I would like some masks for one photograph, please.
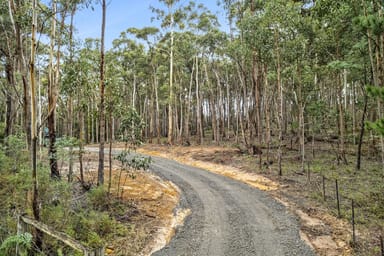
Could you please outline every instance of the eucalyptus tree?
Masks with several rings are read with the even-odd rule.
[[[151,71],[151,66],[149,57],[144,45],[140,42],[128,38],[127,32],[132,29],[122,32],[119,38],[113,41],[113,48],[111,51],[111,58],[109,66],[113,66],[113,68],[116,72],[112,75],[115,83],[119,84],[119,95],[120,109],[123,111],[119,111],[118,119],[121,120],[124,118],[124,110],[131,108],[138,112],[141,116],[146,117],[150,116],[150,127],[153,131],[153,119],[152,110],[154,97],[151,88],[153,88],[152,81],[152,76],[148,76]],[[143,127],[143,133],[148,134],[147,127]]]
[[[124,96],[124,100],[126,104],[131,106],[134,108],[138,107],[138,93],[140,81],[143,77],[142,68],[146,60],[144,49],[144,45],[141,44],[133,40],[128,38],[126,32],[122,32],[119,38],[113,41],[113,49],[112,49],[114,60],[118,66],[119,73],[118,74],[121,78],[125,85],[123,89]]]
[[[198,139],[198,143],[202,143],[204,138],[202,108],[204,100],[204,89],[211,99],[206,102],[214,101],[214,85],[218,85],[216,83],[212,83],[211,78],[208,73],[208,63],[211,69],[216,59],[220,59],[216,53],[216,49],[221,42],[220,31],[215,28],[219,26],[216,15],[214,15],[202,5],[199,5],[192,18],[190,24],[191,29],[195,35],[195,47],[196,51],[195,55],[196,91],[196,123]],[[217,118],[214,104],[211,104],[211,119],[212,131],[214,136],[214,140],[218,143],[217,128]],[[203,83],[199,83],[199,73],[203,74],[204,79],[202,79]]]
[[[99,67],[98,63],[100,58],[100,40],[98,39],[87,38],[79,51],[76,61],[78,64],[74,66],[79,68],[79,73],[78,73],[81,85],[83,85],[80,88],[81,96],[79,97],[80,105],[86,107],[86,117],[84,121],[85,127],[84,125],[85,135],[84,139],[86,143],[94,143],[99,141],[98,138],[99,128],[97,115],[98,113],[98,106],[97,102],[98,96],[97,87],[98,89],[99,75]]]
[[[261,49],[266,48],[269,42],[265,45],[265,38],[268,38],[269,29],[267,24],[263,23],[263,19],[265,19],[265,15],[262,6],[258,6],[252,1],[249,8],[245,10],[239,23],[239,27],[241,31],[240,38],[238,39],[243,46],[242,50],[247,52],[246,54],[238,56],[240,58],[241,68],[243,76],[243,91],[244,111],[246,113],[249,132],[249,138],[245,137],[244,125],[242,125],[243,129],[243,139],[247,148],[251,148],[254,143],[252,128],[249,122],[255,122],[256,126],[256,133],[260,147],[262,138],[261,129],[262,122],[261,117],[261,96],[263,83],[261,81],[262,64],[263,58],[262,54],[268,54],[268,49]],[[251,104],[254,106],[256,111],[253,117],[249,116],[248,112],[251,111],[246,106]],[[249,92],[247,92],[248,82],[250,80],[253,86],[249,85]],[[250,66],[251,70],[247,70],[246,66]],[[251,76],[251,78],[247,78],[246,76]],[[253,96],[246,94],[251,94],[253,92]],[[260,156],[260,163],[261,161],[261,154]]]
[[[267,58],[270,54],[271,38],[271,31],[267,21],[267,16],[265,13],[265,7],[266,3],[259,1],[224,1],[224,6],[228,13],[228,18],[231,25],[234,21],[238,24],[237,31],[231,26],[231,41],[228,50],[228,55],[237,65],[237,73],[240,83],[238,103],[240,103],[241,111],[238,115],[238,123],[240,127],[243,142],[251,153],[261,146],[263,138],[262,130],[263,124],[263,115],[262,107],[264,91],[263,87],[265,83],[266,74]],[[261,166],[261,154],[259,162]],[[259,146],[255,146],[256,141]]]
[[[279,112],[277,107],[274,111],[272,104],[277,104],[278,102],[274,101],[274,96],[279,90],[275,86],[277,82],[277,77],[276,66],[274,63],[279,55],[273,53],[276,48],[275,34],[273,29],[272,20],[276,17],[271,15],[266,5],[252,1],[249,10],[244,13],[239,26],[242,32],[245,48],[248,49],[248,57],[251,64],[251,71],[249,71],[252,83],[254,103],[256,110],[253,116],[253,122],[255,122],[255,132],[257,135],[257,143],[260,147],[264,142],[267,146],[267,159],[269,156],[269,150],[271,142],[271,125],[273,117],[270,116],[273,112]],[[261,168],[261,154],[259,154],[259,168]],[[266,128],[263,136],[261,128],[265,125]],[[250,137],[250,143],[255,143]]]
[[[102,10],[102,17],[101,32],[100,55],[100,77],[99,86],[100,94],[99,117],[100,132],[99,153],[98,175],[97,184],[98,186],[102,186],[104,183],[104,154],[105,132],[105,92],[105,79],[104,81],[105,73],[105,47],[104,43],[105,39],[106,12],[106,0],[101,0]]]
[[[155,27],[145,27],[141,29],[135,28],[130,28],[126,31],[136,36],[135,37],[140,40],[144,40],[147,46],[147,59],[148,63],[151,68],[150,74],[152,74],[150,81],[148,81],[152,89],[149,94],[150,96],[150,107],[149,114],[150,118],[149,123],[149,141],[151,144],[156,130],[158,141],[160,141],[160,114],[158,94],[158,82],[157,75],[158,63],[156,61],[155,41],[158,33],[159,33],[159,29]]]
[[[75,77],[72,67],[74,62],[74,54],[75,50],[74,46],[75,42],[74,37],[74,20],[75,14],[79,4],[83,3],[88,4],[88,1],[74,0],[68,8],[70,12],[69,36],[69,55],[66,61],[69,67],[69,71],[72,71],[70,76],[72,80],[76,83],[77,77]],[[71,139],[74,136],[73,129],[74,114],[73,107],[73,99],[74,91],[71,87],[79,87],[77,86],[69,86],[67,103],[68,107],[68,126],[67,124],[68,135]],[[70,150],[70,158],[68,170],[68,182],[72,182],[73,178],[73,163],[72,152],[73,148],[71,143]],[[81,169],[81,181],[84,182],[83,174]],[[70,85],[73,82],[68,81]],[[80,147],[80,152],[82,149]]]
[[[237,73],[241,86],[239,91],[238,104],[241,108],[238,120],[244,143],[249,150],[254,153],[260,153],[254,145],[255,138],[260,148],[264,142],[269,146],[271,142],[270,134],[272,113],[277,112],[278,148],[278,162],[279,174],[283,173],[281,169],[283,135],[286,131],[287,116],[284,110],[292,100],[296,103],[300,130],[302,161],[304,165],[304,137],[305,133],[304,118],[305,101],[307,94],[303,93],[304,83],[308,88],[311,75],[311,70],[306,62],[309,51],[309,40],[306,33],[311,26],[310,19],[305,17],[302,13],[303,4],[292,1],[269,1],[265,2],[249,0],[251,1],[224,1],[225,5],[229,12],[229,19],[237,19],[238,29],[238,34],[233,34],[229,49],[228,54],[237,64]],[[262,161],[261,154],[259,154],[259,166],[261,169]],[[270,104],[275,103],[275,111]],[[267,128],[263,134],[263,126]],[[272,97],[277,93],[277,98]]]
[[[160,9],[152,8],[152,11],[157,14],[157,19],[163,19],[162,22],[161,27],[165,29],[169,30],[170,37],[169,60],[169,93],[168,116],[168,143],[172,145],[174,141],[174,135],[173,112],[173,102],[174,98],[173,77],[173,71],[174,65],[173,61],[174,55],[174,34],[176,26],[178,20],[175,20],[175,16],[181,12],[174,7],[180,0],[160,0],[160,2],[166,5],[167,11],[162,10]]]
[[[78,131],[77,130],[80,150],[79,151],[80,177],[81,183],[85,185],[83,163],[83,151],[85,143],[94,142],[96,138],[96,132],[97,122],[96,113],[97,109],[96,102],[97,96],[95,91],[98,80],[98,67],[97,65],[99,57],[99,40],[91,39],[86,39],[84,44],[80,46],[73,52],[72,61],[66,62],[63,68],[64,74],[61,89],[61,93],[64,95],[71,95],[76,93],[76,97],[73,100],[76,107],[72,110],[77,113]],[[70,115],[67,116],[71,119]]]
[[[30,74],[30,93],[31,107],[30,111],[31,115],[31,157],[32,169],[33,191],[32,207],[33,213],[34,218],[38,221],[40,220],[40,215],[39,194],[38,190],[37,169],[37,137],[36,98],[36,91],[35,68],[36,48],[37,44],[36,40],[37,28],[37,4],[36,0],[33,0],[32,5],[31,40],[30,66],[29,70]],[[42,231],[36,230],[35,244],[40,251],[42,248]]]
[[[56,109],[59,97],[59,89],[61,82],[61,66],[62,50],[66,36],[69,36],[66,32],[66,21],[69,14],[71,16],[71,20],[69,38],[69,46],[70,56],[73,50],[72,47],[73,19],[77,5],[83,1],[72,0],[74,1],[62,1],[52,0],[51,3],[52,8],[51,9],[52,16],[51,20],[49,57],[48,72],[48,107],[47,124],[49,132],[49,154],[51,174],[51,178],[60,178],[60,173],[57,166],[56,145]],[[69,120],[69,130],[72,131],[72,122]]]
[[[256,43],[248,44],[252,52],[252,72],[251,70],[252,78],[252,83],[254,94],[254,98],[255,114],[254,121],[256,124],[256,133],[258,140],[259,148],[262,143],[262,116],[261,107],[263,88],[264,83],[262,82],[263,68],[262,57],[263,51],[259,49],[262,48],[264,44],[262,42],[265,33],[265,29],[269,29],[268,25],[267,27],[262,27],[260,32],[256,29],[256,33],[252,33],[252,35],[256,34],[256,39],[262,37],[260,41]],[[249,15],[257,17],[260,12],[262,7],[260,4],[260,2],[252,0],[249,4]],[[261,154],[259,154],[259,168],[261,168]],[[245,32],[245,37],[248,37],[248,42],[249,40],[249,34]],[[244,20],[241,21],[244,22]]]
[[[9,0],[7,1],[8,7],[8,15],[3,16],[8,18],[4,21],[8,21],[12,30],[12,35],[5,36],[9,40],[7,44],[7,48],[12,51],[8,53],[8,57],[12,57],[12,66],[9,62],[8,70],[13,72],[8,74],[12,84],[18,83],[22,84],[22,95],[23,117],[23,125],[27,138],[28,145],[30,145],[31,139],[31,116],[29,112],[31,108],[30,95],[30,88],[28,76],[28,70],[29,70],[27,58],[25,56],[29,53],[25,43],[28,38],[30,27],[30,22],[31,18],[30,13],[25,12],[31,7],[31,2]],[[16,72],[20,74],[20,76],[15,76],[15,80],[13,76]]]
[[[169,76],[168,80],[169,84],[168,112],[168,131],[167,135],[169,145],[174,143],[175,130],[174,111],[175,106],[174,79],[174,50],[175,32],[180,33],[186,28],[186,23],[194,14],[194,10],[195,4],[191,2],[184,6],[179,0],[160,0],[160,2],[166,6],[166,10],[161,9],[152,7],[152,11],[156,14],[156,19],[161,21],[161,28],[164,30],[161,33],[163,38],[169,40],[169,45],[167,52],[169,56]]]
[[[372,75],[368,76],[370,81],[365,81],[365,85],[370,84],[377,88],[368,88],[372,96],[376,98],[378,120],[374,120],[370,123],[369,127],[374,129],[379,133],[381,146],[381,160],[384,165],[384,141],[380,126],[383,119],[383,112],[382,101],[379,96],[378,96],[384,81],[384,37],[383,33],[384,29],[383,18],[383,10],[384,4],[380,1],[361,1],[360,6],[362,11],[355,19],[356,32],[363,34],[363,40],[356,45],[355,49],[365,49],[365,52],[368,52],[370,72],[365,72]],[[357,169],[360,169],[361,149],[362,138],[364,131],[364,126],[361,126],[360,140],[358,150],[357,165]]]
[[[16,106],[18,90],[15,79],[14,50],[14,44],[11,40],[14,34],[10,30],[6,28],[11,26],[11,21],[9,15],[3,15],[0,21],[1,28],[0,47],[1,57],[0,59],[5,75],[1,81],[1,92],[3,95],[6,102],[2,102],[5,110],[5,119],[4,136],[5,138],[12,134],[14,129]],[[4,1],[0,3],[0,13],[4,14],[8,12],[8,7],[7,2]]]
[[[222,86],[221,69],[222,65],[218,64],[224,59],[224,52],[223,50],[227,42],[227,39],[225,33],[216,28],[216,17],[213,17],[214,19],[210,25],[206,24],[206,31],[198,40],[200,46],[202,50],[202,54],[205,58],[203,66],[204,68],[206,88],[210,107],[212,132],[213,134],[213,139],[216,143],[220,143],[220,138],[223,137],[223,128],[224,113],[223,90]]]
[[[286,96],[296,105],[298,129],[297,133],[300,143],[301,172],[304,172],[306,159],[305,147],[306,137],[306,110],[307,104],[317,88],[315,79],[315,74],[313,69],[315,56],[313,47],[314,41],[313,21],[312,17],[302,14],[302,2],[296,2],[286,8],[286,14],[289,18],[289,24],[286,24],[284,50],[283,54],[286,64],[285,72],[290,76],[289,80],[287,81],[290,86],[291,90],[287,90]]]
[[[284,12],[287,3],[284,1],[275,1],[272,3],[267,3],[265,16],[277,18],[275,21],[275,19],[271,20],[267,23],[269,28],[271,28],[273,35],[273,46],[274,61],[276,76],[276,82],[278,94],[277,105],[276,103],[277,108],[278,140],[278,171],[279,175],[282,175],[282,151],[283,129],[283,103],[284,99],[283,94],[282,68],[282,63],[281,50],[282,46],[281,44],[283,41],[281,35],[284,31],[285,27],[283,22],[285,17]]]
[[[363,138],[366,126],[372,130],[377,131],[382,138],[380,124],[382,117],[375,120],[370,120],[367,126],[365,122],[368,116],[369,106],[368,107],[369,96],[373,96],[376,100],[376,109],[379,117],[382,110],[382,101],[377,92],[381,90],[383,74],[383,49],[381,45],[383,44],[383,37],[382,33],[383,29],[382,18],[382,3],[378,1],[361,1],[361,10],[358,16],[354,20],[354,34],[359,36],[360,40],[355,43],[349,57],[352,58],[355,67],[359,67],[350,73],[357,77],[360,85],[362,94],[363,108],[361,117],[359,137],[357,149],[356,166],[357,171],[361,169],[362,150]],[[352,105],[353,120],[356,120],[356,116],[358,111],[359,97],[358,91],[354,86],[354,99],[358,103]],[[353,122],[353,132],[357,128]],[[366,94],[368,90],[369,95]]]
[[[175,128],[177,136],[179,142],[189,143],[191,112],[192,102],[196,101],[194,112],[195,123],[191,126],[196,128],[198,143],[202,142],[204,137],[203,110],[203,104],[210,102],[204,100],[205,94],[202,89],[206,90],[206,83],[211,82],[206,79],[204,65],[208,65],[209,60],[210,50],[214,49],[214,44],[207,35],[212,30],[212,34],[216,33],[215,27],[218,26],[217,18],[206,9],[202,4],[197,6],[191,2],[183,8],[180,7],[177,13],[179,30],[173,34],[177,39],[174,44],[174,56],[173,61],[176,67],[173,80],[174,86],[174,96],[173,100],[174,106],[174,117],[173,124]],[[165,34],[163,42],[160,41],[157,48],[164,48],[164,44],[169,50],[171,41],[169,38],[170,34]]]
[[[60,55],[60,44],[57,48],[57,52],[55,52],[56,41],[57,5],[57,1],[52,1],[52,12],[53,12],[51,25],[50,38],[50,51],[49,56],[48,79],[48,112],[47,119],[49,134],[49,158],[50,162],[51,178],[60,178],[60,174],[58,168],[57,162],[56,147],[56,109],[58,96],[57,89],[59,81]],[[56,63],[54,63],[54,60],[56,56]]]
[[[123,90],[124,84],[120,78],[117,74],[122,71],[119,68],[119,64],[116,60],[116,53],[112,51],[108,51],[106,55],[106,72],[105,76],[106,84],[106,101],[105,99],[106,107],[106,111],[107,115],[106,122],[108,124],[107,129],[107,137],[109,141],[109,150],[108,159],[109,163],[108,178],[108,193],[110,193],[112,181],[112,146],[115,139],[115,123],[116,117],[118,118],[122,115],[123,103]]]
[[[177,111],[176,113],[178,117],[176,122],[178,142],[183,144],[184,143],[188,144],[189,142],[191,114],[191,107],[193,99],[193,85],[197,83],[194,77],[196,70],[195,56],[197,51],[196,46],[196,35],[191,31],[185,31],[187,32],[178,33],[177,36],[178,40],[176,42],[175,47],[177,54],[175,58],[176,67],[176,75],[177,93],[176,101]]]
[[[247,89],[248,79],[248,75],[246,61],[249,56],[249,52],[239,34],[235,37],[232,37],[230,41],[226,47],[226,55],[231,61],[234,65],[231,71],[231,75],[233,78],[229,80],[233,91],[232,95],[234,104],[232,104],[233,108],[233,113],[236,124],[234,126],[234,132],[236,136],[236,140],[238,143],[240,135],[243,144],[248,147],[249,136],[247,134],[247,127],[250,127],[249,110],[247,102],[248,94]]]
[[[347,161],[345,150],[346,136],[346,121],[347,93],[348,71],[353,65],[348,60],[348,54],[352,49],[359,37],[354,36],[353,26],[348,25],[353,23],[354,17],[358,16],[360,5],[359,1],[353,0],[340,2],[326,1],[325,0],[317,3],[314,8],[314,14],[319,20],[319,27],[318,34],[321,38],[323,49],[319,56],[329,72],[326,74],[330,76],[330,89],[333,93],[329,97],[328,103],[334,101],[338,115],[337,125],[339,137],[339,147],[337,159],[343,161],[346,165]]]

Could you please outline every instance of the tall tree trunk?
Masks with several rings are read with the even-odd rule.
[[[30,146],[32,141],[31,134],[31,116],[30,111],[31,107],[30,96],[30,88],[28,84],[28,78],[27,80],[28,73],[27,68],[27,64],[25,60],[24,53],[23,42],[21,29],[21,25],[19,22],[15,22],[14,18],[17,14],[17,10],[19,9],[19,6],[16,6],[14,0],[9,0],[8,5],[10,18],[12,25],[13,30],[16,40],[17,69],[18,69],[21,75],[23,87],[23,119],[24,129],[26,133],[27,137],[27,145]]]
[[[261,149],[262,143],[262,136],[261,127],[262,123],[261,114],[261,87],[262,85],[259,78],[260,69],[259,68],[259,58],[258,53],[256,49],[252,49],[252,79],[254,94],[255,105],[256,113],[255,112],[256,129],[258,145]],[[255,15],[256,11],[256,5],[255,0],[252,0],[250,6],[250,10],[253,15]],[[262,156],[260,152],[259,157],[259,167],[261,170],[262,164]]]
[[[69,137],[72,138],[73,136],[73,103],[72,94],[70,91],[68,99],[68,125]],[[76,9],[76,5],[74,5],[71,12],[70,27],[69,39],[70,45],[70,56],[69,61],[72,65],[73,61],[73,26],[74,16]],[[68,182],[72,182],[73,180],[73,146],[71,142],[69,149],[69,163],[68,178]]]
[[[173,110],[174,97],[173,78],[173,73],[174,43],[174,16],[172,8],[173,6],[174,5],[170,4],[169,10],[170,12],[171,22],[170,26],[171,28],[170,57],[170,61],[169,66],[170,70],[169,75],[169,94],[168,115],[168,144],[173,145],[174,141],[174,131]]]
[[[220,80],[220,77],[217,71],[217,70],[214,69],[213,71],[215,75],[216,80],[217,92],[216,97],[218,100],[217,108],[218,110],[218,117],[217,132],[218,136],[217,138],[217,142],[218,144],[221,140],[221,139],[225,137],[225,103],[223,97],[223,93]]]
[[[108,157],[109,165],[108,182],[108,194],[110,193],[112,181],[112,150],[113,138],[112,133],[113,135],[112,129],[113,127],[112,122],[113,120],[112,115],[112,111],[110,111],[109,114],[109,131],[110,129],[109,136],[109,152]]]
[[[88,107],[90,111],[88,113],[88,121],[90,128],[90,133],[91,143],[95,143],[96,139],[96,135],[95,134],[96,128],[94,116],[94,111],[93,100],[90,105],[90,108],[88,104]]]
[[[155,84],[156,83],[152,82],[152,87],[150,101],[150,119],[149,136],[149,143],[153,143],[153,140],[155,132],[155,121],[156,117],[155,106]],[[155,76],[156,74],[154,73],[153,75]]]
[[[215,99],[215,95],[214,90],[211,83],[209,79],[207,64],[205,62],[204,64],[205,80],[209,89],[209,96],[208,94],[209,100],[209,104],[211,116],[212,137],[213,140],[216,144],[218,141],[218,135],[217,130],[218,132],[217,125],[217,115]]]
[[[4,136],[7,137],[13,133],[13,128],[15,116],[14,113],[15,107],[13,103],[14,99],[13,100],[15,88],[14,63],[11,52],[12,52],[10,45],[10,40],[7,33],[5,33],[6,45],[7,52],[3,52],[5,56],[5,69],[6,77],[8,85],[3,91],[6,99],[6,116],[5,120],[6,124],[4,132]],[[1,26],[5,32],[6,30],[3,20],[0,20]]]
[[[254,89],[254,94],[256,109],[256,129],[258,145],[261,149],[262,143],[262,131],[261,108],[261,89],[261,85],[260,81],[259,76],[258,57],[256,52],[253,52],[252,71],[252,78]],[[262,167],[262,155],[260,152],[259,157],[259,169],[263,168]]]
[[[189,142],[190,138],[190,114],[191,110],[192,92],[193,78],[195,67],[195,63],[193,60],[193,64],[190,76],[189,87],[187,100],[187,104],[185,112],[186,112],[185,123],[185,133],[184,131],[185,137],[185,143],[187,144],[191,143]]]
[[[224,94],[221,86],[220,79],[217,81],[217,85],[219,89],[218,95],[219,93],[219,101],[218,105],[219,111],[219,142],[221,142],[223,138],[224,139],[226,135],[225,126],[226,125],[225,118],[225,107]]]
[[[136,76],[137,75],[133,74],[133,81],[132,86],[133,84],[132,97],[132,109],[133,107],[136,111],[136,98],[137,90],[136,86],[137,88],[136,81],[137,81]]]
[[[340,150],[339,154],[341,158],[341,159],[346,165],[348,163],[346,158],[345,147],[345,124],[344,111],[343,107],[342,87],[340,86],[341,80],[340,74],[338,74],[338,79],[339,83],[338,90],[338,101],[339,121],[339,138]]]
[[[277,117],[278,123],[278,155],[278,170],[279,176],[282,176],[282,153],[283,131],[283,88],[281,78],[281,63],[280,58],[279,33],[276,29],[275,32],[275,49],[277,69],[277,76],[278,98],[278,103],[277,105],[278,109],[277,114],[278,112],[278,119]]]
[[[227,134],[227,139],[228,141],[230,137],[230,133],[231,121],[231,106],[230,101],[231,103],[231,98],[233,98],[236,96],[230,97],[230,89],[229,78],[227,78],[226,89],[226,109],[227,127],[227,131],[226,136]]]
[[[238,102],[236,107],[237,109],[237,120],[238,125],[237,124],[237,129],[238,131],[238,126],[241,126],[240,127],[241,133],[242,135],[244,145],[245,144],[246,149],[249,145],[246,134],[244,120],[245,112],[246,110],[244,106],[245,104],[246,97],[244,97],[244,90],[246,89],[242,89],[246,86],[246,83],[243,78],[240,70],[240,66],[238,63],[237,67],[237,71],[238,77],[240,81],[241,87],[238,92]],[[241,92],[243,92],[243,100],[241,100]]]
[[[13,89],[15,85],[14,78],[13,67],[11,63],[11,61],[9,57],[7,57],[6,70],[6,74],[8,85],[10,89],[6,91],[5,90],[6,98],[6,124],[4,134],[5,138],[6,137],[10,136],[13,132],[14,118],[14,112],[15,108],[13,103],[14,101],[13,97],[14,97]]]
[[[371,69],[374,85],[380,87],[383,77],[384,67],[381,65],[384,65],[383,61],[380,61],[380,51],[383,46],[383,39],[380,44],[380,40],[376,36],[376,40],[373,39],[374,37],[371,29],[367,29],[368,50],[371,67]],[[381,161],[384,166],[384,139],[382,135],[380,135],[381,153]],[[382,109],[380,99],[377,99],[377,108],[378,118],[381,119],[382,117]],[[362,1],[364,9],[364,16],[368,17],[367,9],[366,5],[367,1]],[[380,8],[379,14],[381,17],[382,12]]]
[[[56,179],[60,179],[60,174],[58,169],[56,149],[56,131],[55,116],[56,102],[57,96],[55,95],[58,78],[56,75],[59,74],[55,71],[54,62],[54,50],[56,39],[56,1],[53,1],[52,4],[53,13],[55,13],[52,19],[51,27],[50,50],[49,70],[48,89],[48,116],[47,120],[49,133],[49,148],[48,150],[50,166],[50,172],[51,178]],[[60,64],[58,59],[56,61],[56,65]],[[58,69],[58,66],[55,67]]]
[[[105,95],[104,66],[105,66],[104,61],[105,56],[104,49],[105,32],[106,14],[106,0],[102,0],[102,21],[101,34],[100,57],[100,97],[99,116],[100,136],[99,141],[100,139],[99,148],[99,157],[98,174],[97,185],[101,187],[104,183],[104,154],[105,132],[105,104],[104,99]]]
[[[304,110],[304,104],[301,102],[300,101],[299,108],[299,119],[300,133],[301,157],[301,171],[304,172],[305,170],[305,129]]]
[[[36,110],[36,101],[35,70],[35,62],[36,40],[37,16],[36,12],[36,0],[33,0],[32,5],[32,29],[31,44],[30,67],[30,93],[31,106],[30,110],[31,118],[31,147],[32,169],[33,191],[32,208],[34,217],[38,222],[40,219],[40,214],[39,197],[38,190],[37,167],[37,133]],[[42,233],[40,230],[36,230],[35,243],[38,249],[41,250],[42,248]]]
[[[154,75],[154,79],[155,93],[156,111],[156,127],[157,143],[160,144],[161,132],[160,114],[159,100],[158,93],[158,82],[157,77],[158,76]],[[156,72],[155,73],[156,75]]]
[[[197,142],[198,144],[202,144],[203,142],[203,135],[202,122],[201,107],[199,79],[199,69],[198,56],[196,56],[196,74],[195,78],[196,88],[196,120],[197,138]]]
[[[301,78],[302,80],[301,69],[301,64],[298,60],[297,67],[297,72],[298,88],[297,103],[299,110],[299,134],[300,142],[301,150],[300,148],[301,156],[301,172],[305,172],[305,118],[304,120],[305,103],[302,89],[302,85]]]
[[[351,108],[352,116],[352,131],[353,141],[353,145],[356,145],[356,111],[356,86],[354,81],[352,84],[352,104]]]
[[[179,95],[180,113],[180,118],[178,119],[179,127],[178,136],[178,140],[182,145],[183,141],[184,124],[183,119],[184,121],[184,113],[185,111],[183,105],[184,107],[183,96],[184,96],[183,93],[180,93]]]
[[[272,103],[272,94],[270,91],[268,79],[267,74],[267,65],[265,65],[263,69],[264,86],[265,90],[265,115],[266,121],[265,119],[266,124],[265,137],[266,138],[267,150],[266,157],[267,161],[267,165],[269,165],[270,161],[270,154],[271,134],[271,114],[270,107]]]
[[[84,183],[84,178],[83,161],[84,142],[85,141],[84,136],[84,114],[82,110],[80,108],[79,115],[79,164],[80,180],[83,185]]]
[[[357,170],[360,170],[361,166],[361,159],[363,138],[365,129],[365,120],[367,111],[368,99],[367,95],[363,86],[364,100],[364,107],[361,122],[360,128],[360,132],[358,146],[357,152],[356,167]]]

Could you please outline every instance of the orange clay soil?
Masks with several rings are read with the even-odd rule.
[[[176,227],[183,224],[184,219],[189,213],[189,209],[178,209],[177,205],[179,201],[179,190],[173,183],[163,180],[156,176],[144,171],[134,171],[134,178],[127,176],[125,171],[122,172],[119,187],[118,184],[119,176],[121,169],[118,161],[113,161],[111,192],[112,194],[121,198],[125,201],[130,203],[135,206],[127,212],[128,223],[134,227],[135,233],[133,236],[112,241],[107,245],[105,251],[107,255],[132,255],[132,251],[140,251],[139,255],[149,255],[167,244],[174,234]],[[86,167],[87,177],[95,183],[97,176],[97,163],[94,153],[87,153],[88,161]],[[106,162],[105,169],[105,187],[107,190],[108,184],[109,166]],[[117,194],[118,186],[120,192]]]
[[[265,191],[279,201],[300,218],[301,228],[300,232],[302,239],[308,243],[319,255],[336,256],[342,255],[344,256],[351,255],[352,251],[347,241],[351,241],[349,224],[331,215],[324,210],[318,208],[299,205],[289,200],[287,195],[286,186],[278,181],[274,181],[261,175],[256,174],[246,170],[250,170],[250,168],[244,168],[240,169],[231,165],[232,160],[227,158],[227,156],[235,153],[236,149],[213,146],[192,146],[188,147],[176,146],[171,147],[167,146],[150,145],[146,145],[137,150],[141,153],[153,156],[159,156],[175,160],[182,163],[200,168],[241,181],[261,190]],[[215,158],[213,163],[212,155],[218,155],[219,152],[220,159]]]

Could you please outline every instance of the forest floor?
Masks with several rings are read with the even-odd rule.
[[[326,209],[314,201],[299,187],[295,184],[270,172],[261,175],[254,172],[255,164],[249,161],[244,161],[244,157],[237,149],[229,147],[207,146],[191,146],[187,147],[177,146],[173,147],[154,145],[147,145],[142,147],[138,150],[140,153],[172,159],[182,163],[210,171],[239,180],[259,189],[266,191],[273,197],[284,205],[300,219],[301,227],[301,237],[320,255],[352,255],[352,249],[350,245],[351,237],[351,229],[350,225],[347,221],[340,219],[333,215]]]

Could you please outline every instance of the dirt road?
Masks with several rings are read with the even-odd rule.
[[[178,229],[175,236],[167,246],[152,255],[157,256],[179,256],[183,255],[210,256],[230,256],[253,255],[267,256],[294,255],[315,255],[313,251],[300,239],[297,219],[281,205],[264,193],[238,181],[199,169],[183,165],[171,160],[155,157],[151,169],[156,174],[175,183],[181,190],[181,196],[180,207],[191,209],[191,213],[183,226]]]

